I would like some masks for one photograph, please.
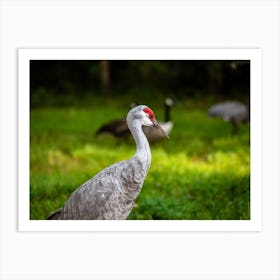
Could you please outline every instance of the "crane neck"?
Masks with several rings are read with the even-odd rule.
[[[129,123],[128,121],[128,126],[135,140],[137,149],[136,148],[136,152],[134,156],[135,157],[141,161],[146,163],[148,166],[149,168],[151,161],[151,155],[149,143],[143,131],[141,122],[135,121],[133,123]]]

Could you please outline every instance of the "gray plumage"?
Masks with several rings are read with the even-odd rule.
[[[151,160],[151,156],[149,144],[142,130],[142,125],[158,126],[151,109],[144,105],[140,105],[130,110],[127,116],[127,120],[128,126],[135,140],[137,147],[135,155],[130,159],[116,163],[106,168],[82,185],[75,191],[71,195],[62,208],[50,214],[46,219],[53,220],[87,220],[104,219],[115,220],[126,219],[133,207],[135,200],[140,192],[150,166]]]
[[[248,109],[246,105],[238,101],[226,101],[214,105],[209,108],[208,113],[209,116],[223,119],[223,120],[231,123],[233,127],[233,131],[236,132],[238,128],[238,124],[242,122],[244,123],[249,121],[249,113]]]

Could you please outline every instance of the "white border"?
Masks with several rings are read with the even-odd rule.
[[[18,230],[21,231],[262,231],[262,225],[262,144],[262,129],[261,125],[262,121],[262,80],[261,49],[18,49],[18,94],[19,100],[18,129],[19,139],[18,143],[19,159],[18,196],[19,200],[18,215]],[[237,220],[219,221],[215,220],[211,221],[205,220],[195,221],[193,220],[151,221],[43,221],[29,220],[29,101],[29,61],[33,59],[84,60],[130,60],[134,59],[145,60],[251,60],[251,220],[235,221]]]

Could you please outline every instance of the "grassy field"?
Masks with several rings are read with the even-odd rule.
[[[169,139],[151,146],[152,156],[152,164],[144,185],[129,219],[189,219],[193,220],[210,219],[231,220],[250,219],[250,137],[248,125],[242,125],[239,135],[232,135],[230,125],[220,120],[208,118],[207,113],[208,102],[186,102],[177,103],[171,112],[174,126]],[[31,111],[30,120],[30,219],[44,219],[52,211],[61,207],[72,192],[85,181],[110,164],[133,156],[135,149],[134,141],[121,141],[107,135],[96,137],[94,133],[100,125],[112,119],[126,116],[128,109],[128,103],[113,100],[109,100],[104,103],[100,101],[93,102],[87,106],[38,108]],[[153,109],[159,121],[163,118],[163,108],[155,100],[146,104]]]

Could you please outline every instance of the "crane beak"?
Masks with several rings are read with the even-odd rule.
[[[153,126],[158,128],[162,131],[163,135],[167,138],[169,138],[168,133],[167,135],[166,130],[165,132],[161,126],[160,126],[156,120],[155,118],[153,121],[152,119]]]
[[[155,118],[154,120],[152,120],[153,125],[154,127],[158,127],[159,125],[157,121],[156,120]]]

